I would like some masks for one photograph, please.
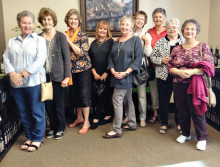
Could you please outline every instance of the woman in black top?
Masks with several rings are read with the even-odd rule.
[[[102,125],[107,123],[111,121],[113,110],[112,101],[111,103],[112,92],[110,88],[109,79],[109,72],[107,71],[108,59],[111,48],[113,44],[113,41],[108,22],[107,22],[103,20],[99,22],[96,28],[96,35],[95,39],[91,44],[89,51],[89,55],[91,59],[92,66],[92,70],[93,77],[92,82],[93,86],[103,84],[106,86],[105,90],[101,96],[97,96],[94,94],[92,95],[93,99],[93,103],[95,103],[96,109],[94,118],[91,126],[90,129],[95,129],[99,126],[97,125]],[[105,113],[104,118],[101,122],[100,120],[102,111]]]

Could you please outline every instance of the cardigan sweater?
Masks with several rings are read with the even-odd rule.
[[[66,77],[70,77],[71,72],[70,65],[71,61],[70,60],[70,54],[68,44],[65,36],[62,32],[56,31],[56,33],[54,37],[54,41],[53,45],[51,63],[51,71],[50,76],[51,80],[58,82],[62,82]],[[42,33],[38,34],[42,36],[44,34]],[[49,49],[48,47],[47,49]]]
[[[142,57],[143,52],[141,42],[139,37],[134,37],[134,36],[124,42],[120,42],[120,45],[119,42],[119,41],[114,42],[114,43],[111,50],[108,62],[108,69],[114,68],[116,72],[124,72],[129,68],[133,68],[131,69],[135,70],[128,75],[121,79],[116,79],[112,74],[111,81],[111,87],[123,89],[128,89],[132,88],[132,81],[133,81],[132,77],[132,73],[135,71],[139,73],[141,65]],[[134,61],[132,60],[132,56],[133,48],[134,50]],[[134,38],[136,38],[134,45],[134,48],[133,47]],[[119,52],[119,56],[118,54]]]

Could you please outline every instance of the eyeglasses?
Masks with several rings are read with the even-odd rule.
[[[174,27],[167,27],[168,32],[169,31],[172,30],[176,30],[177,28],[177,26],[172,26]]]
[[[145,19],[141,18],[137,18],[134,20],[145,21]]]

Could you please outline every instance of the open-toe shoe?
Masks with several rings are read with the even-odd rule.
[[[31,141],[27,141],[21,145],[21,150],[27,150],[31,143]]]
[[[123,135],[118,133],[115,132],[115,133],[111,135],[108,133],[107,133],[102,137],[108,139],[116,138],[119,138]]]
[[[33,141],[29,146],[27,150],[27,151],[32,152],[33,152],[39,149],[40,147],[43,143],[44,142],[35,142],[36,143],[41,143],[38,145],[32,143],[34,143]]]
[[[165,125],[161,125],[160,130],[159,128],[159,133],[165,135],[167,131],[167,126]]]
[[[128,124],[124,124],[123,126],[122,124],[122,130],[125,131],[135,131],[136,129],[136,127],[132,127]]]
[[[81,121],[77,122],[79,121],[75,121],[67,126],[70,128],[72,128],[76,126],[84,123],[84,121]]]
[[[152,116],[150,120],[148,121],[153,124],[154,123],[158,121],[158,116]]]

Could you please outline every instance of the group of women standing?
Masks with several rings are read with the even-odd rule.
[[[10,39],[5,52],[3,56],[4,60],[5,72],[9,75],[15,99],[26,135],[27,139],[21,147],[22,150],[35,151],[42,145],[45,128],[45,107],[49,118],[50,124],[50,129],[46,134],[46,138],[51,138],[60,139],[64,136],[65,124],[64,99],[65,89],[69,84],[71,79],[73,82],[72,90],[73,97],[73,102],[77,112],[77,117],[75,121],[69,125],[70,129],[82,123],[83,125],[78,133],[81,134],[87,133],[89,129],[96,129],[99,125],[103,125],[113,120],[113,130],[105,134],[103,138],[118,138],[122,136],[122,130],[127,131],[132,131],[136,130],[136,118],[133,100],[132,99],[132,76],[134,72],[139,73],[141,65],[148,65],[153,66],[156,70],[156,76],[154,80],[149,82],[152,101],[153,115],[149,121],[151,123],[158,121],[158,108],[160,112],[161,126],[158,133],[166,134],[168,125],[169,101],[173,90],[174,98],[177,108],[175,111],[175,118],[177,129],[181,135],[177,138],[177,142],[182,143],[190,139],[190,116],[192,116],[194,123],[198,140],[197,149],[202,150],[206,150],[206,125],[204,113],[199,115],[193,104],[192,95],[187,94],[187,89],[193,75],[201,75],[205,72],[201,69],[193,66],[201,60],[199,47],[202,46],[203,54],[203,61],[209,62],[208,66],[213,66],[213,59],[210,50],[207,45],[196,40],[196,36],[199,32],[200,28],[198,22],[194,20],[187,20],[183,25],[181,29],[183,36],[180,35],[178,30],[180,26],[179,20],[175,18],[167,20],[166,26],[162,26],[166,17],[166,13],[164,9],[160,8],[155,9],[152,15],[155,26],[147,31],[142,30],[147,21],[147,15],[144,11],[140,11],[131,16],[123,16],[120,21],[120,29],[122,36],[113,41],[108,21],[100,21],[96,28],[96,37],[89,47],[87,34],[80,30],[81,20],[79,12],[74,9],[69,10],[66,15],[64,20],[68,27],[67,32],[60,32],[54,29],[57,23],[57,18],[55,12],[49,8],[42,8],[39,13],[38,21],[44,28],[43,32],[38,35],[33,32],[34,24],[34,15],[28,11],[22,11],[17,16],[18,25],[21,30],[21,35]],[[140,127],[146,127],[146,82],[144,84],[137,86],[138,98],[138,106],[140,113]],[[89,114],[91,103],[91,84],[99,85],[102,84],[106,87],[102,97],[96,98],[96,109],[95,116],[91,123],[89,121]],[[41,93],[40,88],[40,82],[52,81],[53,89],[53,100],[41,102],[40,97]],[[125,111],[126,120],[122,125],[123,117],[123,108]],[[103,112],[105,117],[100,117]]]

